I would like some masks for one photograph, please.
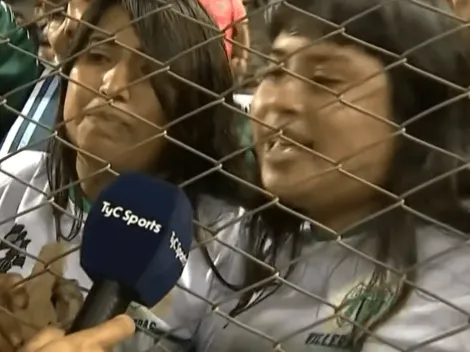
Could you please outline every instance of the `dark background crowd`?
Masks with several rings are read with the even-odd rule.
[[[247,16],[249,19],[250,45],[254,53],[250,53],[248,62],[247,69],[240,78],[247,82],[241,91],[251,92],[259,80],[257,77],[258,70],[266,65],[266,60],[255,52],[266,53],[269,47],[269,41],[267,40],[266,25],[266,19],[265,12],[268,0],[244,0],[243,4],[246,8]],[[7,3],[11,6],[15,13],[18,20],[29,22],[34,26],[41,27],[36,20],[41,14],[41,0],[8,0]],[[40,27],[37,31],[42,35]]]

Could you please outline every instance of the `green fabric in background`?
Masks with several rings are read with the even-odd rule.
[[[37,45],[31,37],[27,29],[20,28],[10,7],[4,2],[0,0],[0,103],[3,99],[3,96],[12,90],[36,79],[40,73],[40,66],[37,60],[33,57],[17,49],[18,48],[36,55],[38,49]],[[8,110],[4,106],[0,106],[0,142],[2,141],[18,115]],[[27,99],[34,85],[31,85],[7,97],[7,102],[8,106],[20,111]]]

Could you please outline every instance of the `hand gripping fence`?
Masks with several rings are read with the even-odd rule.
[[[272,206],[289,213],[294,217],[299,217],[327,231],[330,235],[335,237],[336,244],[375,264],[400,276],[406,272],[431,265],[430,260],[415,263],[413,267],[405,268],[400,272],[381,260],[352,247],[343,241],[343,232],[335,231],[281,203],[278,197],[262,189],[251,181],[242,179],[225,171],[223,165],[232,159],[250,152],[255,146],[249,137],[243,149],[236,151],[220,160],[210,159],[203,153],[181,142],[167,134],[167,129],[217,104],[222,106],[231,113],[236,112],[236,118],[241,126],[241,134],[249,133],[249,122],[266,125],[256,116],[250,115],[250,106],[252,95],[268,70],[278,69],[288,76],[319,86],[308,77],[303,77],[297,73],[291,71],[280,62],[273,59],[267,54],[269,44],[266,27],[276,9],[283,5],[293,12],[297,11],[317,21],[323,21],[318,16],[308,13],[285,1],[253,1],[244,4],[247,10],[251,41],[250,47],[245,47],[238,42],[236,38],[229,40],[237,50],[245,50],[249,51],[248,68],[241,80],[229,91],[222,94],[207,92],[213,97],[214,102],[163,126],[158,126],[158,137],[170,144],[175,144],[211,162],[214,166],[205,173],[180,184],[185,187],[213,173],[220,173],[236,182],[243,183],[246,188],[264,195],[269,201],[260,206],[247,209],[247,216],[254,215]],[[3,52],[12,52],[32,65],[38,64],[46,68],[29,82],[20,81],[9,91],[0,96],[0,106],[2,110],[0,117],[17,115],[18,119],[11,129],[17,128],[24,134],[17,139],[8,134],[5,138],[0,155],[0,177],[6,176],[17,179],[21,183],[25,182],[3,168],[2,164],[19,154],[23,150],[40,149],[50,140],[55,139],[84,154],[90,156],[88,152],[79,149],[59,136],[53,129],[52,124],[39,118],[41,114],[54,114],[56,110],[50,110],[42,103],[33,104],[26,101],[25,105],[12,106],[10,98],[27,91],[27,97],[38,93],[49,97],[57,86],[54,77],[70,78],[63,73],[60,66],[48,61],[33,50],[26,49],[12,40],[12,33],[20,28],[27,28],[31,33],[36,32],[39,41],[44,41],[48,22],[56,21],[58,25],[67,21],[72,21],[91,28],[97,28],[67,12],[67,4],[47,2],[40,10],[30,11],[36,4],[24,2],[11,4],[13,9],[26,9],[30,12],[14,28],[0,34],[0,57]],[[386,117],[369,114],[353,103],[344,98],[344,92],[337,94],[334,103],[339,103],[379,121],[393,125],[394,132],[387,137],[408,140],[446,156],[452,165],[445,174],[436,175],[402,194],[393,194],[380,187],[358,177],[344,168],[341,161],[334,160],[311,149],[312,154],[330,163],[330,168],[311,177],[322,177],[331,172],[338,172],[382,194],[392,200],[391,204],[379,214],[374,214],[362,219],[349,228],[369,223],[384,213],[398,209],[409,213],[458,237],[469,235],[409,206],[407,200],[417,192],[447,178],[454,177],[468,166],[467,156],[457,154],[428,143],[408,133],[409,127],[418,120],[424,120],[440,106],[416,113],[411,119],[400,125],[388,121]],[[461,87],[434,74],[413,66],[407,59],[411,53],[435,42],[442,40],[453,33],[444,33],[408,50],[402,55],[387,53],[390,57],[390,64],[384,67],[377,75],[391,71],[399,67],[415,72],[458,92],[458,96],[450,101],[443,102],[441,107],[449,106],[468,96],[468,87]],[[331,302],[309,292],[290,281],[290,277],[277,275],[279,269],[268,263],[262,263],[251,255],[217,238],[218,229],[208,228],[195,220],[195,225],[212,234],[198,246],[217,242],[230,251],[235,251],[271,270],[273,275],[268,279],[289,289],[303,294],[330,306],[336,306]],[[0,233],[2,239],[0,255],[13,248],[21,256],[34,259],[43,265],[21,282],[25,283],[42,275],[59,275],[53,268],[55,263],[79,250],[79,246],[55,256],[43,259],[29,253],[21,245],[21,241],[4,239],[6,234]],[[382,48],[362,41],[350,35],[346,27],[353,22],[367,21],[369,13],[394,0],[389,1],[376,1],[376,5],[363,13],[359,13],[344,23],[334,25],[335,29],[321,38],[315,40],[313,45],[319,44],[333,35],[340,35],[355,45],[366,48],[369,52],[387,52]],[[265,334],[254,328],[223,312],[219,308],[225,301],[209,302],[212,308],[211,313],[219,316],[245,330],[247,334],[254,334],[271,343],[273,351],[290,351],[284,348],[284,342],[301,331],[295,332],[281,338]],[[383,340],[380,341],[388,347],[387,351],[427,351],[426,346],[439,340],[444,339],[466,330],[469,335],[468,324],[443,332],[424,341],[418,339],[412,347],[402,348]],[[437,14],[450,20],[461,21],[463,31],[468,24],[450,10],[445,10],[444,0],[438,7],[432,6],[432,1],[404,0],[395,0],[395,2],[409,2],[415,4],[425,16],[429,13]],[[172,64],[176,58],[170,58],[165,62],[156,62],[159,68],[157,72],[150,72],[131,84],[136,84],[164,72],[172,76],[179,84],[191,86],[194,91],[206,89],[172,72]],[[412,290],[431,297],[456,310],[470,319],[470,313],[456,304],[407,280],[406,284]],[[44,207],[53,207],[55,211],[64,212],[67,217],[83,221],[53,201],[53,194],[45,194],[48,200],[27,211],[32,212]],[[198,20],[183,14],[169,1],[157,0],[165,4],[158,11],[167,11],[198,24]],[[40,328],[26,318],[17,317],[2,306],[2,311],[34,329]],[[111,34],[102,42],[112,42],[130,50],[134,50],[119,42]],[[369,338],[377,337],[373,328],[356,326],[363,329]],[[226,300],[237,298],[249,288],[233,292]],[[315,319],[313,312],[311,325],[305,328],[312,329],[323,322]],[[116,173],[109,164],[95,174],[110,172]],[[225,98],[233,94],[237,108],[227,103]],[[0,226],[12,220],[12,216],[6,218],[0,213]],[[156,137],[140,141],[134,148],[152,142]],[[291,264],[303,262],[306,258],[298,255]],[[273,135],[282,133],[282,129],[271,127]],[[266,283],[266,279],[251,286],[251,290]],[[156,61],[147,55],[140,55],[148,61]],[[81,179],[67,186],[77,186]],[[196,297],[207,302],[207,297]],[[296,317],[283,317],[287,321]],[[431,199],[430,202],[439,202],[439,199]],[[15,218],[26,213],[14,214]],[[209,26],[201,21],[200,26]],[[5,143],[10,143],[9,147],[5,148]],[[0,66],[0,73],[5,71]],[[201,42],[199,46],[208,45]],[[43,189],[35,191],[44,193]],[[439,253],[436,257],[447,253]],[[218,38],[222,37],[221,31]],[[84,51],[89,50],[89,45]],[[131,115],[135,118],[143,118]]]

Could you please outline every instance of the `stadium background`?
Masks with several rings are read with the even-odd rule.
[[[255,52],[266,53],[268,48],[268,41],[265,32],[265,14],[266,4],[254,1],[250,1],[245,3],[249,19],[251,39],[251,49]],[[266,60],[262,58],[262,56],[256,53],[252,53],[249,60],[248,71],[245,78],[246,80],[255,81],[259,70],[263,68],[266,63]],[[10,1],[10,3],[16,12],[22,15],[26,21],[32,20],[34,17],[34,3],[30,0],[14,1]],[[253,84],[241,90],[239,93],[249,96],[252,92]],[[431,148],[434,146],[428,146]]]

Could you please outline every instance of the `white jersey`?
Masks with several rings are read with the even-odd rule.
[[[347,300],[352,302],[342,314],[360,323],[361,316],[374,310],[387,296],[366,297],[363,289],[373,270],[373,263],[336,242],[328,241],[313,241],[302,250],[302,259],[288,279],[289,285],[284,285],[271,296],[235,318],[236,323],[226,318],[240,296],[221,284],[207,264],[201,251],[197,248],[190,252],[188,263],[178,284],[185,289],[176,288],[168,299],[169,308],[160,311],[158,318],[148,309],[133,304],[128,313],[135,319],[138,328],[136,336],[115,349],[121,352],[167,351],[226,352],[261,352],[276,351],[299,352],[338,352],[351,351],[348,342],[352,326],[347,320],[334,316],[334,308]],[[363,352],[388,352],[409,350],[431,352],[470,352],[470,250],[464,239],[430,225],[420,228],[417,235],[419,263],[416,285],[425,291],[415,290],[402,309],[373,333],[380,338],[369,337],[366,341]],[[0,235],[6,236],[15,225],[23,235],[15,244],[36,256],[44,244],[56,241],[51,206],[46,205],[27,212],[46,201],[41,190],[47,192],[48,185],[44,167],[44,153],[22,152],[2,163],[0,167]],[[246,246],[246,234],[237,222],[224,228],[208,246],[210,255],[224,278],[232,284],[241,284],[243,272],[243,250]],[[242,215],[242,211],[208,198],[198,209],[205,223],[222,227]],[[34,259],[0,250],[0,266],[27,276],[34,265]],[[64,277],[77,279],[82,286],[90,287],[91,282],[79,266],[78,253],[68,255]],[[342,242],[370,254],[374,239],[364,234],[347,239]],[[288,263],[288,253],[281,252],[277,264],[278,268],[285,268]],[[1,171],[5,170],[37,189],[15,182]],[[62,230],[66,235],[70,227],[68,216],[63,216]],[[70,245],[77,245],[81,241],[78,237]]]

